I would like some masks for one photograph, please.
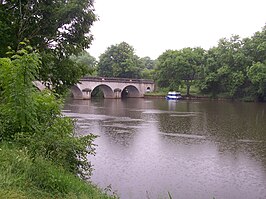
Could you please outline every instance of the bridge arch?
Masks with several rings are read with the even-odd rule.
[[[83,99],[83,94],[81,90],[77,85],[73,85],[71,88],[71,92],[75,100],[76,99]]]
[[[121,94],[121,97],[134,98],[140,97],[141,95],[139,90],[133,85],[129,85],[125,87],[124,87]]]
[[[91,93],[96,89],[98,88],[103,92],[104,98],[114,98],[114,93],[112,89],[112,88],[107,85],[103,84],[99,84],[101,85],[98,85],[92,89]]]

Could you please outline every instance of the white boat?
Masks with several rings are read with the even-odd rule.
[[[179,92],[171,91],[170,93],[169,91],[166,97],[167,100],[178,100],[182,99],[181,93]]]

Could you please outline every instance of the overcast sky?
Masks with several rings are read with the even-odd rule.
[[[94,36],[94,40],[88,52],[96,58],[106,50],[108,46],[118,44],[124,41],[134,47],[136,54],[140,57],[150,56],[154,60],[165,51],[169,49],[176,50],[186,47],[202,47],[206,50],[213,46],[217,45],[219,39],[226,37],[229,38],[233,35],[237,34],[242,38],[251,36],[257,31],[261,31],[266,22],[266,0],[95,0],[95,4],[96,13],[99,17],[99,21],[95,22],[91,32]]]

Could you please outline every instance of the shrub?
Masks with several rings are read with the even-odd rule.
[[[83,137],[78,137],[75,135],[74,122],[72,119],[64,117],[61,112],[62,101],[58,100],[59,96],[55,96],[51,91],[39,92],[32,83],[38,77],[38,68],[40,61],[38,53],[32,51],[31,47],[25,45],[27,43],[21,43],[23,48],[16,53],[12,52],[11,58],[0,58],[0,83],[2,91],[0,94],[0,126],[0,141],[10,141],[17,144],[21,148],[27,148],[30,156],[34,159],[40,156],[45,159],[51,161],[56,165],[63,166],[66,170],[75,174],[83,178],[89,178],[91,171],[91,166],[88,160],[88,155],[94,154],[94,148],[93,141],[95,136],[91,134]]]

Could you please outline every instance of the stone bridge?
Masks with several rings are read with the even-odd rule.
[[[80,83],[76,84],[77,85],[72,86],[71,91],[73,95],[74,99],[91,99],[91,95],[93,91],[97,88],[98,88],[103,92],[104,98],[110,98],[112,99],[126,97],[135,98],[139,98],[144,97],[145,92],[150,92],[154,91],[155,87],[154,82],[153,80],[137,79],[124,78],[96,77],[85,77],[81,79],[80,78]]]

